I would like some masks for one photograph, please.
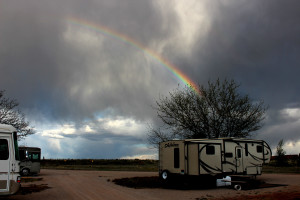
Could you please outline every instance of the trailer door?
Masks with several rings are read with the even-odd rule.
[[[207,143],[205,144],[199,144],[199,156],[200,170],[200,174],[215,174],[220,173],[222,172],[221,157],[221,144],[211,144]]]
[[[8,192],[9,190],[9,182],[10,168],[10,164],[9,157],[10,159],[9,144],[9,137],[4,136],[0,136],[0,193],[3,192]]]
[[[243,157],[242,148],[240,147],[236,147],[235,150],[235,159],[236,169],[236,173],[242,173],[243,171]]]

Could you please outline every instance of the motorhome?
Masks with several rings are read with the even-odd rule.
[[[209,175],[221,177],[229,175],[261,175],[263,164],[270,162],[272,152],[269,146],[266,142],[262,140],[231,138],[220,138],[216,139],[196,139],[176,140],[161,142],[159,146],[159,173],[161,178],[165,180],[169,179],[170,176],[177,175],[199,176],[204,175]]]
[[[37,147],[19,147],[20,161],[20,171],[21,175],[26,176],[32,174],[36,174],[40,173],[40,165],[41,149]]]
[[[15,128],[13,126],[9,125],[0,124],[0,195],[8,195],[16,193],[19,190],[20,186],[20,176],[19,155],[17,137],[17,132]]]

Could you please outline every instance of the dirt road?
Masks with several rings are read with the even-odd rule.
[[[8,197],[0,197],[0,200],[4,199],[41,200],[58,200],[62,199],[67,200],[117,200],[152,200],[157,199],[172,200],[181,199],[179,200],[214,199],[219,198],[223,199],[248,195],[268,195],[276,193],[281,193],[285,192],[290,193],[300,192],[300,175],[270,174],[266,174],[258,177],[268,183],[281,184],[286,184],[286,186],[259,189],[242,191],[237,191],[227,188],[221,188],[205,190],[187,190],[153,189],[136,189],[119,186],[112,182],[113,179],[127,177],[135,177],[139,176],[143,177],[150,176],[156,176],[158,173],[150,172],[128,172],[94,171],[59,170],[58,170],[42,170],[40,176],[36,178],[37,181],[25,183],[22,183],[22,187],[28,190],[24,190],[16,195]],[[30,191],[29,188],[31,188],[32,193],[27,193]]]

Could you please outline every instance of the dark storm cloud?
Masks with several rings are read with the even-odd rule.
[[[256,99],[262,99],[270,106],[262,137],[268,139],[273,131],[272,138],[279,138],[283,131],[274,128],[278,126],[287,127],[286,138],[300,139],[296,128],[300,128],[300,123],[294,123],[289,127],[291,120],[283,115],[287,108],[299,108],[300,100],[299,94],[300,54],[300,16],[299,12],[300,2],[296,0],[273,0],[261,1],[257,0],[215,1],[157,1],[125,0],[58,0],[50,1],[28,0],[24,1],[7,0],[1,1],[0,14],[0,90],[5,89],[9,97],[18,99],[28,118],[36,124],[67,123],[73,124],[78,129],[85,123],[90,124],[94,122],[96,133],[89,135],[81,131],[72,135],[61,135],[67,139],[86,138],[85,145],[88,141],[106,139],[110,136],[115,137],[115,133],[111,132],[100,133],[104,126],[96,120],[100,118],[120,116],[146,124],[158,120],[152,107],[159,94],[165,94],[175,88],[179,82],[162,64],[137,47],[108,34],[104,34],[96,27],[90,28],[80,24],[71,23],[69,19],[76,18],[108,27],[116,32],[127,36],[151,49],[169,60],[194,81],[204,84],[219,77],[233,78],[241,84],[241,91]],[[134,144],[141,143],[140,139],[145,137],[146,129],[139,134],[144,135],[135,139],[124,128],[124,141],[134,140]],[[98,149],[96,143],[92,147]],[[54,147],[59,144],[53,142]],[[123,151],[121,146],[118,150]],[[275,144],[275,140],[270,141]]]
[[[186,60],[184,57],[181,61],[186,68],[193,70],[191,76],[202,84],[205,84],[209,80],[214,80],[218,77],[225,78],[234,78],[237,82],[241,83],[241,91],[249,95],[254,99],[262,99],[269,107],[268,118],[265,122],[265,126],[256,137],[268,140],[272,145],[277,144],[281,137],[287,140],[299,140],[300,138],[298,129],[300,126],[299,122],[289,127],[289,119],[283,119],[281,110],[291,107],[299,108],[300,96],[300,83],[299,85],[300,63],[299,57],[300,49],[300,25],[299,27],[300,16],[299,9],[300,5],[299,1],[279,1],[209,1],[206,5],[210,22],[210,28],[206,35],[195,40],[193,51],[193,55]],[[276,126],[287,128],[285,129],[275,129]]]
[[[159,5],[152,5],[150,1],[131,0],[127,1],[67,1],[41,1],[31,0],[29,1],[6,1],[1,8],[1,16],[0,20],[1,26],[0,38],[1,42],[0,65],[2,73],[6,75],[1,78],[1,89],[6,89],[11,96],[20,100],[22,106],[28,109],[36,108],[56,120],[61,118],[70,120],[94,117],[94,112],[101,112],[108,108],[114,108],[122,115],[137,115],[144,116],[152,103],[152,96],[157,93],[157,89],[162,82],[156,82],[153,73],[157,73],[148,64],[142,51],[120,41],[116,41],[108,36],[104,36],[96,31],[90,34],[98,34],[97,37],[105,37],[101,46],[87,47],[74,44],[79,41],[66,41],[65,35],[71,26],[67,20],[69,16],[104,25],[116,31],[129,36],[144,45],[148,45],[154,40],[161,40],[167,37],[172,30],[163,28],[165,23],[162,15],[172,15],[167,12],[162,13],[157,7]],[[72,28],[69,35],[76,34],[76,31],[90,31],[81,26]],[[170,16],[165,19],[173,18]]]
[[[300,90],[300,84],[292,84],[299,83],[298,75],[300,72],[299,66],[300,62],[298,57],[300,49],[300,28],[299,24],[300,16],[298,9],[300,5],[300,1],[225,1],[210,1],[207,5],[211,23],[210,29],[206,36],[198,39],[195,43],[192,60],[185,61],[192,67],[199,68],[198,75],[193,77],[203,83],[209,79],[213,80],[218,77],[223,77],[234,78],[242,84],[242,88],[248,91],[257,98],[262,98],[274,108],[282,107],[286,103],[293,103],[293,101],[299,101],[299,95],[296,91]]]

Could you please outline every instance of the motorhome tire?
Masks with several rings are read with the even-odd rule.
[[[28,176],[30,173],[29,169],[25,168],[24,167],[21,171],[21,175],[24,176]]]
[[[166,170],[164,170],[161,174],[161,178],[164,180],[168,180],[170,177],[169,178],[170,175],[168,171]]]

